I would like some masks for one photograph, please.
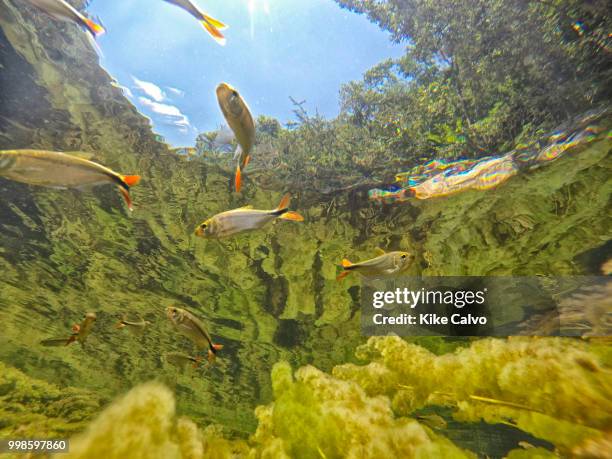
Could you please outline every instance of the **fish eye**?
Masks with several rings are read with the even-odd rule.
[[[238,92],[235,90],[232,91],[232,96],[234,97],[238,97]]]
[[[207,225],[208,224],[204,223],[199,226],[203,229],[206,229]]]
[[[406,257],[406,256],[404,253],[402,256],[401,254],[401,259],[405,259]]]

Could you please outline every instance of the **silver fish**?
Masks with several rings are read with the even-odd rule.
[[[353,263],[346,259],[341,260],[344,271],[337,276],[337,280],[341,280],[352,272],[357,272],[367,278],[388,277],[400,273],[409,267],[414,258],[409,252],[395,251],[386,253],[382,249],[378,249],[380,255],[374,258],[357,263]]]
[[[235,153],[234,159],[237,160],[237,167],[235,177],[235,190],[240,193],[242,180],[242,172],[249,163],[255,140],[256,129],[254,121],[248,106],[236,89],[227,83],[220,83],[216,89],[216,93],[219,105],[225,119],[235,135],[239,145]]]
[[[50,346],[65,346],[77,341],[83,345],[90,333],[94,323],[96,320],[96,314],[92,312],[88,312],[85,316],[81,324],[75,324],[72,328],[72,334],[67,338],[53,338],[44,340],[40,342],[41,345],[49,347]]]
[[[217,43],[223,46],[226,44],[226,39],[220,31],[226,29],[228,26],[220,21],[206,14],[190,0],[164,0],[167,2],[173,4],[186,11],[199,21],[200,21],[205,29]]]
[[[73,22],[83,27],[95,37],[104,33],[105,31],[102,26],[87,18],[64,0],[24,0],[27,2],[36,7],[55,19]]]
[[[59,152],[35,150],[5,150],[0,152],[0,176],[23,183],[60,189],[73,188],[81,189],[89,187],[111,183],[117,185],[125,200],[130,210],[133,210],[129,192],[130,187],[139,183],[141,177],[137,175],[121,175],[106,167],[73,154],[67,154]]]
[[[196,357],[189,356],[189,355],[177,352],[171,352],[164,355],[166,361],[171,364],[181,369],[185,369],[186,365],[191,364],[194,368],[198,366],[201,360],[200,358]]]
[[[230,236],[242,232],[261,228],[277,218],[295,221],[303,221],[303,217],[298,213],[288,210],[290,199],[290,194],[284,195],[276,209],[270,210],[257,210],[249,206],[220,213],[205,221],[196,228],[195,235],[206,238],[221,238]]]
[[[214,360],[216,353],[224,347],[222,345],[213,343],[209,334],[202,322],[190,312],[184,309],[175,307],[168,307],[166,310],[167,316],[176,329],[185,336],[195,343],[197,347],[201,349],[208,348],[208,361]]]

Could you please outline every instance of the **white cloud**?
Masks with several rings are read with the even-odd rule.
[[[141,96],[138,99],[140,103],[148,108],[153,112],[163,116],[169,118],[166,124],[174,125],[184,132],[191,127],[188,117],[182,113],[178,107],[172,105],[160,103]]]
[[[166,97],[164,93],[161,88],[153,83],[140,80],[132,75],[132,78],[136,86],[143,92],[152,99],[157,102],[163,102]]]
[[[177,88],[171,87],[166,87],[170,92],[180,97],[184,97],[185,93],[186,92],[182,90]]]

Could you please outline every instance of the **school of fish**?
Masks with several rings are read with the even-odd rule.
[[[57,189],[85,190],[98,186],[111,184],[117,187],[131,212],[133,208],[130,189],[141,181],[140,175],[123,175],[95,161],[95,154],[83,152],[65,152],[28,149],[0,150],[0,177],[27,185]],[[207,239],[225,239],[249,231],[263,230],[268,224],[276,220],[303,222],[305,217],[289,208],[291,194],[286,193],[275,208],[267,210],[258,210],[249,205],[239,208],[221,212],[203,221],[195,230],[195,236]],[[216,87],[216,98],[221,111],[238,144],[235,154],[236,168],[233,187],[238,194],[242,190],[243,173],[250,161],[255,143],[256,132],[254,119],[247,104],[237,89],[224,81]],[[172,306],[166,308],[165,315],[175,331],[189,339],[195,347],[194,355],[177,352],[164,353],[165,361],[181,369],[189,365],[197,367],[202,359],[198,352],[205,351],[208,362],[212,364],[223,345],[214,342],[203,321],[193,313],[181,307]],[[412,264],[413,256],[407,252],[385,252],[380,249],[377,257],[356,263],[344,259],[341,264],[343,271],[337,276],[339,281],[352,272],[357,272],[367,279],[394,276],[403,272]],[[94,38],[106,32],[103,26],[86,17],[64,0],[17,0],[35,7],[54,19],[73,23],[83,28]],[[205,13],[191,0],[163,0],[182,9],[198,20],[213,39],[221,45],[226,45],[226,39],[221,31],[226,29],[227,25]],[[97,319],[96,312],[88,312],[81,321],[73,326],[70,335],[58,338],[48,338],[39,343],[44,346],[66,346],[76,341],[84,346],[93,329]],[[126,314],[115,325],[116,330],[126,329],[136,336],[142,335],[152,324],[147,319],[129,320]]]

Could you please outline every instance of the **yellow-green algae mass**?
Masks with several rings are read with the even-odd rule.
[[[370,396],[385,395],[391,398],[394,411],[399,415],[407,415],[428,405],[452,407],[455,420],[466,422],[480,422],[509,424],[553,444],[565,455],[579,450],[585,442],[608,440],[612,426],[612,399],[611,358],[608,344],[589,343],[577,339],[559,338],[513,337],[506,339],[482,339],[473,342],[470,347],[457,349],[453,352],[437,356],[421,346],[415,345],[396,337],[372,338],[357,350],[357,357],[370,362],[366,365],[347,364],[335,367],[332,374],[340,379],[357,382]]]
[[[381,458],[390,457],[419,458],[436,457],[459,458],[476,458],[474,454],[459,448],[447,439],[410,418],[394,416],[388,397],[369,397],[356,383],[339,380],[310,366],[301,368],[293,375],[288,363],[278,363],[272,373],[275,401],[269,405],[257,408],[256,413],[259,423],[257,430],[248,442],[240,440],[226,440],[213,428],[201,430],[190,420],[176,415],[174,398],[171,391],[159,383],[146,383],[133,389],[110,406],[81,434],[71,438],[70,453],[57,456],[67,459],[138,458],[166,459],[215,457],[282,458]]]
[[[86,390],[74,388],[59,388],[55,385],[30,377],[18,370],[0,362],[0,438],[34,438],[70,435],[81,430],[85,427],[88,420],[98,413],[103,402],[96,394]]]
[[[372,338],[356,352],[367,364],[348,364],[335,367],[331,375],[307,365],[293,372],[288,362],[277,363],[271,373],[274,401],[255,410],[259,426],[248,440],[225,438],[221,429],[213,426],[202,428],[188,418],[177,415],[173,392],[160,382],[146,383],[136,387],[110,405],[80,433],[71,437],[70,452],[65,458],[307,458],[428,458],[432,457],[461,458],[477,457],[476,453],[461,448],[444,436],[444,431],[434,431],[416,419],[414,412],[426,405],[451,406],[455,418],[465,423],[510,424],[554,445],[555,451],[529,445],[510,451],[506,457],[514,459],[560,457],[605,458],[612,453],[610,436],[612,387],[609,376],[612,359],[607,346],[598,343],[556,338],[483,339],[440,355],[396,337]],[[30,379],[18,371],[2,366],[2,399],[0,435],[68,435],[80,430],[100,401],[93,394],[71,389],[61,391],[52,385]],[[21,416],[19,429],[5,427],[12,424],[10,417],[25,402],[34,407],[30,417]],[[56,419],[61,406],[79,401],[82,406],[72,411],[81,414],[63,421]]]

